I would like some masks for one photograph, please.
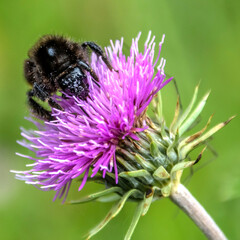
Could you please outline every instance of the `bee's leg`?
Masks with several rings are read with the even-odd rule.
[[[62,98],[65,99],[70,99],[65,95],[67,94],[62,93]]]
[[[99,80],[96,74],[93,70],[88,64],[84,62],[79,60],[78,62],[78,66],[82,69],[88,72],[89,72],[92,77],[95,84],[100,87],[99,83],[98,85]]]
[[[49,105],[50,106],[57,109],[62,110],[63,110],[62,107],[51,98],[49,93],[44,88],[44,86],[42,86],[36,83],[34,83],[32,91],[34,95],[35,96],[42,100],[42,101],[46,101],[46,99]]]
[[[38,74],[36,66],[34,62],[29,59],[28,59],[24,61],[24,74],[25,78],[28,82],[28,84],[29,82],[32,86],[36,80],[37,74]]]
[[[99,57],[100,55],[102,58],[102,59],[107,66],[111,71],[114,70],[114,69],[108,59],[106,55],[103,51],[102,48],[95,43],[93,42],[85,42],[81,45],[85,50],[87,46],[88,47]]]
[[[49,94],[44,88],[44,86],[42,86],[36,83],[34,83],[33,86],[32,90],[31,90],[27,93],[28,97],[28,103],[31,108],[32,111],[36,116],[45,120],[52,120],[55,118],[51,116],[51,111],[49,111],[44,108],[33,99],[33,97],[36,97],[43,101],[47,101],[49,105],[50,106],[57,109],[63,110],[61,106],[52,99]]]
[[[47,100],[49,105],[54,108],[58,109],[59,110],[63,110],[63,108],[55,101],[51,98],[47,98],[49,99]]]
[[[27,93],[28,99],[28,104],[30,107],[33,114],[37,117],[41,119],[49,121],[55,119],[51,116],[51,112],[45,109],[32,98],[34,96],[34,92],[35,91],[31,90]]]

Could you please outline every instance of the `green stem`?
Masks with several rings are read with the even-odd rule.
[[[170,198],[173,202],[187,214],[200,229],[205,235],[208,239],[213,240],[225,240],[227,239],[225,235],[206,211],[200,204],[191,194],[182,184],[179,184],[177,189],[173,192],[171,193]]]

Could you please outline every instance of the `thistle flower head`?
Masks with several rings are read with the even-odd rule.
[[[29,184],[39,185],[41,189],[54,190],[57,192],[55,197],[61,197],[69,188],[72,180],[80,176],[84,176],[79,191],[83,187],[87,180],[90,170],[92,178],[100,171],[104,177],[107,172],[115,172],[115,182],[118,183],[118,172],[115,153],[121,141],[127,138],[138,140],[139,138],[135,133],[144,131],[147,127],[146,123],[143,121],[147,107],[156,93],[171,80],[164,81],[165,77],[163,70],[165,62],[162,58],[156,74],[154,73],[156,64],[159,64],[159,56],[164,37],[159,44],[158,55],[154,61],[154,50],[155,46],[154,39],[149,37],[145,44],[143,53],[139,52],[138,46],[138,42],[140,35],[135,39],[133,39],[130,51],[130,55],[127,57],[122,53],[123,43],[123,39],[115,43],[111,43],[106,52],[111,61],[113,66],[118,71],[110,71],[104,63],[93,54],[92,59],[91,66],[96,73],[99,79],[99,87],[93,82],[90,75],[88,75],[88,80],[90,87],[89,98],[85,101],[73,96],[68,96],[67,100],[61,97],[55,96],[56,101],[61,105],[64,111],[52,109],[55,120],[43,123],[34,122],[38,129],[37,131],[28,131],[22,130],[22,136],[29,141],[19,143],[36,153],[36,158],[28,157],[35,162],[27,166],[32,168],[27,171],[17,172],[17,177]]]
[[[18,179],[24,180],[29,184],[38,185],[41,189],[57,191],[54,199],[60,198],[65,194],[65,199],[71,183],[74,178],[81,177],[80,191],[90,177],[103,183],[106,189],[70,203],[81,203],[95,200],[100,201],[118,201],[109,212],[104,220],[89,233],[89,238],[97,233],[114,217],[118,214],[128,199],[138,202],[138,207],[125,239],[130,239],[139,217],[146,214],[152,202],[157,199],[169,196],[179,183],[183,169],[194,165],[200,158],[205,147],[199,155],[198,159],[193,161],[187,157],[190,152],[200,145],[206,145],[207,140],[216,132],[228,123],[231,119],[218,125],[207,131],[206,130],[211,121],[212,115],[203,129],[190,136],[186,135],[187,131],[194,126],[206,103],[209,93],[204,96],[195,107],[198,91],[197,85],[192,99],[186,110],[182,111],[178,100],[174,118],[169,128],[166,124],[163,115],[161,96],[159,90],[165,86],[171,79],[167,79],[164,70],[165,60],[160,58],[160,53],[164,37],[157,47],[157,54],[155,54],[155,37],[151,37],[151,32],[145,44],[143,52],[139,51],[138,44],[140,35],[133,39],[129,56],[123,55],[123,39],[112,44],[106,49],[106,53],[116,71],[110,71],[100,58],[92,54],[91,66],[99,78],[99,87],[88,74],[89,94],[87,102],[72,96],[63,97],[55,96],[55,99],[64,110],[52,109],[52,114],[55,120],[46,122],[37,122],[32,119],[38,129],[33,131],[22,130],[22,136],[27,140],[19,143],[34,152],[37,157],[19,155],[33,160],[33,164],[27,165],[32,169],[25,171],[14,171]],[[147,114],[147,109],[151,101],[153,104],[154,118],[150,119]]]

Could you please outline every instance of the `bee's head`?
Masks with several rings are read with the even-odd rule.
[[[31,52],[28,54],[32,56],[39,67],[43,74],[47,76],[57,74],[63,71],[63,66],[67,66],[72,63],[71,62],[73,58],[74,55],[69,47],[69,45],[68,40],[59,36],[55,36],[47,35],[40,39],[38,43],[29,51]]]

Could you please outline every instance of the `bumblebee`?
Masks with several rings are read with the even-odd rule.
[[[110,70],[114,69],[100,46],[93,42],[84,42],[79,44],[61,36],[47,35],[41,38],[30,50],[28,54],[29,58],[24,63],[24,75],[27,81],[33,87],[27,93],[29,107],[30,105],[31,110],[35,116],[44,120],[52,120],[51,111],[47,110],[36,101],[34,100],[34,96],[42,101],[47,101],[50,106],[58,109],[62,109],[60,105],[54,101],[54,99],[50,96],[60,90],[68,94],[76,96],[83,100],[87,99],[89,92],[89,84],[87,79],[86,72],[89,72],[93,81],[99,86],[98,81],[98,77],[89,64],[90,58],[90,50],[94,52],[97,56],[102,58],[103,61]]]

